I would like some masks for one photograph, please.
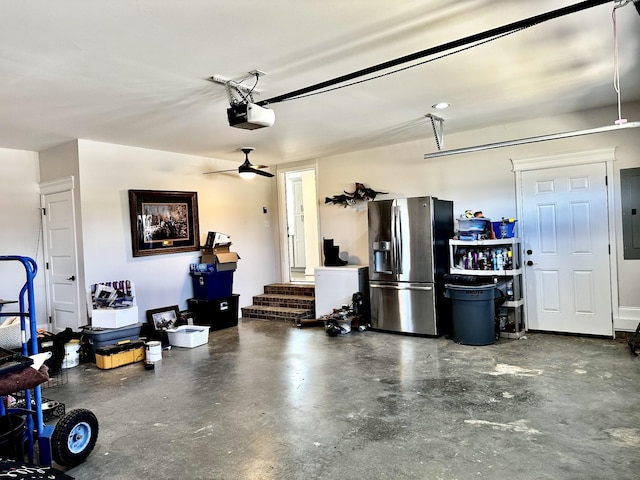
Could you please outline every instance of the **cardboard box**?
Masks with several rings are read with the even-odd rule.
[[[117,344],[97,349],[95,354],[97,367],[101,369],[110,369],[141,361],[145,358],[145,345],[143,341],[126,341]]]
[[[202,249],[201,264],[209,264],[214,265],[216,271],[233,271],[237,269],[237,263],[240,258],[238,254],[229,250],[229,245],[217,247],[210,249]]]
[[[135,324],[139,322],[137,306],[130,306],[132,307],[112,308],[107,308],[91,309],[91,326],[101,328],[118,328]]]
[[[205,326],[185,325],[186,326],[181,326],[175,329],[168,329],[167,331],[169,342],[172,346],[189,348],[193,348],[208,343],[209,327]]]

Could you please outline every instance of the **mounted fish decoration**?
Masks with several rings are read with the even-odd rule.
[[[338,194],[340,195],[335,195],[331,197],[325,197],[325,204],[341,205],[345,207],[350,205],[354,205],[357,201],[355,199],[345,194]]]
[[[379,192],[365,186],[364,184],[356,182],[355,185],[355,191],[351,192],[344,191],[343,194],[335,195],[331,197],[325,197],[325,204],[330,204],[341,205],[345,207],[349,206],[353,206],[358,202],[362,202],[372,200],[374,200],[378,194],[384,194],[387,192]]]

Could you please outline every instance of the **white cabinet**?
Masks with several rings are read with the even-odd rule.
[[[360,265],[346,265],[348,266],[330,267],[316,267],[314,271],[315,275],[315,300],[316,318],[332,313],[333,309],[338,309],[345,305],[351,305],[353,294],[360,291],[368,304],[368,267]]]
[[[519,238],[505,238],[503,239],[467,241],[459,240],[449,240],[450,260],[450,273],[467,275],[492,277],[498,288],[507,298],[497,313],[500,326],[500,337],[517,338],[523,335],[525,330],[524,301],[524,295],[521,256],[521,243]]]

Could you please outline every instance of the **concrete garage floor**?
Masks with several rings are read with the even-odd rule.
[[[432,479],[640,479],[640,357],[633,357],[624,341],[538,334],[481,347],[460,346],[447,339],[420,338],[367,331],[329,338],[322,328],[297,329],[289,324],[242,319],[238,327],[212,332],[207,346],[166,351],[154,371],[146,371],[140,363],[105,371],[87,363],[68,370],[68,383],[45,391],[46,396],[65,403],[67,410],[80,407],[92,409],[101,423],[97,447],[85,463],[68,471],[74,478],[88,480],[111,479]]]

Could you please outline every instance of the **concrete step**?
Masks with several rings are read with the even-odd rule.
[[[253,305],[242,308],[242,318],[256,318],[275,321],[291,322],[294,323],[300,320],[315,319],[315,286],[312,284],[275,283],[264,286],[264,293],[253,297]]]
[[[242,308],[242,318],[254,318],[275,321],[279,321],[295,323],[297,320],[304,319],[313,319],[315,316],[313,310],[300,308],[292,308],[275,306],[261,305],[254,305]]]
[[[312,284],[302,284],[280,283],[264,285],[264,294],[286,295],[305,296],[309,296],[313,297],[315,294],[315,286]]]
[[[253,297],[253,304],[256,305],[280,307],[298,308],[305,309],[315,309],[315,298],[311,296],[301,295],[268,294],[264,293]]]

